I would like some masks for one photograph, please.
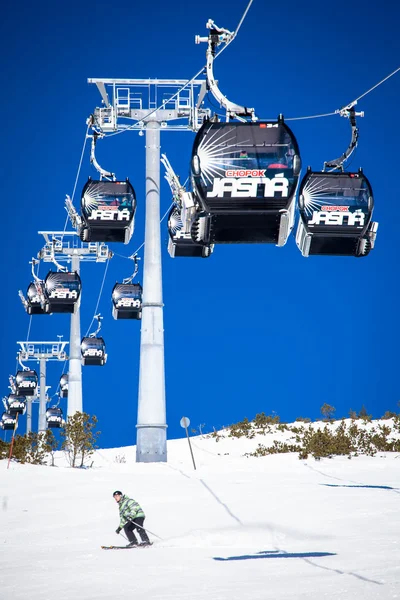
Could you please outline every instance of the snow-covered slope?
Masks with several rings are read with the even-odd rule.
[[[168,464],[135,464],[135,447],[95,451],[92,469],[70,469],[61,453],[56,456],[56,467],[22,465],[1,460],[0,575],[0,600],[100,600],[121,597],[139,600],[267,600],[312,600],[316,599],[369,600],[400,598],[400,457],[392,452],[372,457],[298,460],[298,454],[282,454],[256,458],[246,458],[264,439],[194,437],[192,441],[197,470],[194,470],[186,439],[168,442]],[[118,552],[101,550],[99,545],[126,542],[114,532],[118,524],[118,508],[111,495],[116,488],[140,501],[147,515],[145,525],[153,534],[154,547]]]

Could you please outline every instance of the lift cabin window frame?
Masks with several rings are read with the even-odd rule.
[[[300,171],[300,161],[299,148],[295,136],[286,124],[282,122],[213,123],[206,122],[197,133],[193,147],[191,167],[193,189],[205,209],[211,212],[222,211],[242,211],[257,210],[264,211],[288,208],[294,199]]]
[[[82,190],[81,203],[81,212],[84,223],[84,228],[82,232],[82,240],[87,241],[119,242],[128,243],[133,232],[134,219],[137,205],[135,192],[133,187],[129,181],[118,181],[96,180],[89,179]]]

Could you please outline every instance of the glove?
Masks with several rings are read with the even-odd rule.
[[[122,528],[120,527],[119,526],[116,530],[116,534],[119,534]]]

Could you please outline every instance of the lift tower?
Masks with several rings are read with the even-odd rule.
[[[68,342],[60,340],[56,342],[52,341],[18,341],[20,348],[18,355],[18,359],[20,363],[31,361],[38,361],[40,366],[39,377],[40,386],[39,405],[38,433],[45,431],[47,427],[46,420],[46,369],[47,361],[64,361],[68,359],[65,349]],[[27,397],[27,432],[31,432],[32,406],[32,397]]]
[[[112,254],[106,245],[98,242],[88,243],[81,242],[76,231],[54,232],[40,230],[39,234],[43,235],[46,243],[38,255],[39,259],[45,262],[52,262],[61,269],[60,263],[64,262],[71,263],[71,270],[80,273],[80,265],[81,261],[104,262],[111,258]],[[81,345],[80,318],[80,302],[78,300],[71,315],[70,330],[69,364],[68,383],[68,402],[67,415],[70,416],[83,411],[82,388]]]
[[[166,439],[166,411],[165,388],[161,250],[160,233],[160,131],[197,131],[210,111],[201,107],[206,90],[206,82],[202,80],[132,79],[96,79],[87,80],[96,85],[102,97],[103,107],[94,109],[94,124],[103,134],[130,129],[146,135],[146,208],[142,319],[140,353],[136,462],[167,462]],[[129,118],[128,124],[123,122],[124,118]]]

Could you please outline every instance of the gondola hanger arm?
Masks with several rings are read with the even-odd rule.
[[[338,158],[324,163],[323,172],[327,169],[333,170],[340,169],[343,171],[343,164],[350,156],[356,148],[358,143],[359,131],[356,122],[356,116],[364,117],[364,112],[355,112],[354,107],[358,101],[354,101],[344,107],[335,111],[336,114],[349,119],[351,127],[351,138],[349,146],[343,154]]]
[[[93,338],[97,336],[97,335],[100,331],[101,327],[101,322],[103,318],[100,313],[93,317],[93,319],[97,319],[98,323],[98,325],[96,331],[89,334],[89,338]]]
[[[195,43],[198,44],[203,42],[207,42],[208,46],[206,54],[206,70],[207,86],[214,97],[226,111],[227,121],[232,118],[248,117],[253,121],[257,120],[254,108],[248,108],[229,101],[218,88],[218,84],[214,77],[213,70],[213,65],[217,46],[223,43],[228,44],[232,41],[236,34],[224,28],[218,27],[210,18],[205,26],[210,30],[209,37],[195,36]]]
[[[93,165],[100,175],[100,179],[105,178],[114,181],[117,179],[114,173],[106,170],[101,167],[97,161],[95,154],[95,149],[98,137],[104,137],[104,134],[100,134],[94,130],[92,134],[87,137],[92,139],[91,146],[91,150],[90,161]]]
[[[140,260],[140,256],[138,258],[136,254],[134,254],[129,257],[128,258],[134,261],[134,271],[132,275],[130,277],[123,279],[122,283],[125,284],[130,284],[138,273],[139,266],[138,265],[138,260]]]

